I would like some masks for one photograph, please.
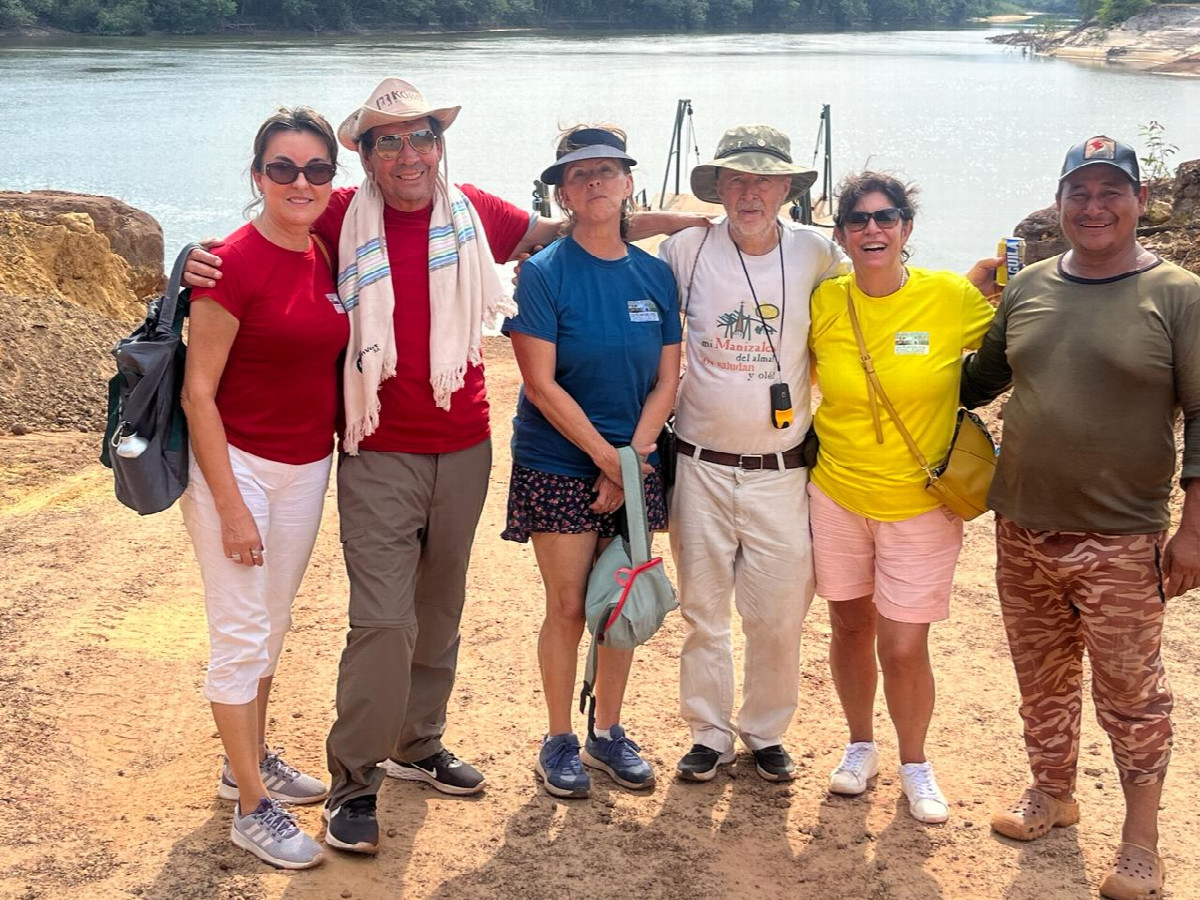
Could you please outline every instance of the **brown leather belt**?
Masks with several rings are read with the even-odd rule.
[[[778,454],[737,454],[720,452],[701,448],[696,454],[697,447],[682,439],[676,438],[677,453],[715,464],[749,470],[779,470]],[[803,467],[803,453],[801,447],[796,447],[782,453],[783,467],[789,469]]]

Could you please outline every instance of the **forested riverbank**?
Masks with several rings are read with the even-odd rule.
[[[1011,0],[0,0],[0,29],[48,27],[76,33],[133,35],[153,32],[191,34],[254,29],[336,31],[502,27],[681,30],[714,29],[784,30],[897,26],[914,27],[964,23],[973,18],[1022,8]]]

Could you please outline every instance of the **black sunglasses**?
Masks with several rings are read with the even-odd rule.
[[[293,184],[302,172],[308,184],[317,185],[325,185],[332,181],[336,172],[336,167],[328,163],[317,162],[301,167],[289,162],[274,162],[264,165],[265,173],[272,182],[282,185]]]
[[[373,142],[373,150],[381,159],[390,161],[398,157],[402,151],[405,139],[414,152],[421,154],[427,153],[433,150],[437,143],[439,137],[431,130],[419,130],[407,133],[384,135],[375,138]]]
[[[881,229],[890,229],[896,227],[905,217],[905,211],[895,207],[887,207],[870,212],[858,210],[847,213],[843,218],[843,225],[846,229],[856,232],[863,231],[872,218]]]

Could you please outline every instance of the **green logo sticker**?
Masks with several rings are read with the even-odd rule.
[[[929,332],[896,332],[894,342],[894,355],[928,355],[930,351],[930,339]]]

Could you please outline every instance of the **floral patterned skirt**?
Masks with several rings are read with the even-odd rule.
[[[533,532],[573,534],[596,532],[602,538],[611,538],[626,531],[625,506],[612,513],[596,514],[588,508],[596,499],[595,477],[576,477],[549,473],[513,464],[509,490],[506,528],[501,536],[504,540],[525,543]],[[666,503],[659,469],[656,465],[654,472],[647,475],[644,482],[648,521],[652,532],[666,527],[667,516]]]

